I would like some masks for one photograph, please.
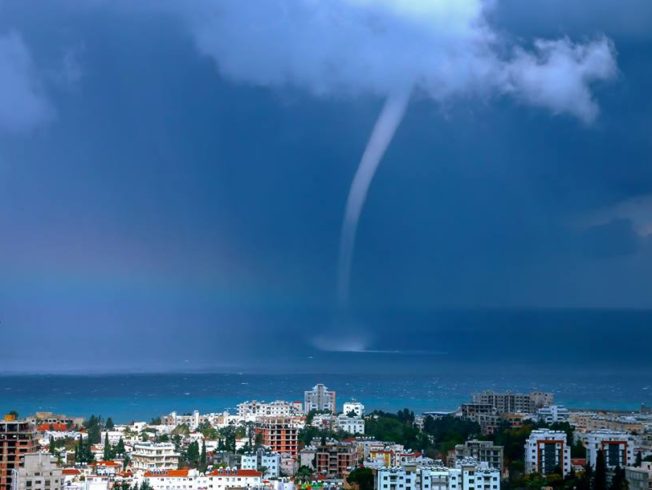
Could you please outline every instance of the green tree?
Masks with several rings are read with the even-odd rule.
[[[202,446],[199,461],[199,465],[201,472],[206,471],[207,465],[207,461],[206,446],[205,441],[202,441]]]
[[[115,448],[115,454],[117,455],[124,456],[125,454],[125,447],[124,442],[122,437],[121,436]]]
[[[362,467],[358,467],[349,474],[347,478],[347,482],[351,484],[357,485],[358,490],[374,490],[374,478],[373,471],[369,468]]]
[[[593,490],[607,490],[607,470],[605,456],[604,452],[601,448],[597,453],[593,486]]]
[[[53,436],[51,435],[49,439],[49,451],[51,455],[55,455],[56,454],[56,450],[55,443]]]
[[[185,453],[185,459],[189,466],[193,468],[197,468],[200,459],[200,455],[199,446],[197,441],[193,441],[187,446]]]
[[[113,454],[112,447],[109,441],[108,434],[109,433],[105,433],[103,448],[103,459],[104,461],[108,461],[112,459],[113,458]]]
[[[642,463],[642,455],[641,451],[638,451],[636,455],[636,457],[634,465],[636,467],[641,467]]]
[[[105,429],[108,430],[114,430],[115,426],[114,422],[113,422],[111,417],[108,417],[105,424]]]
[[[101,442],[101,438],[102,428],[103,424],[101,416],[91,415],[88,419],[84,420],[83,426],[86,428],[88,435],[88,440],[90,444],[98,444]]]
[[[625,469],[617,466],[613,473],[611,484],[609,488],[611,490],[628,490],[628,484],[625,473]]]
[[[307,466],[303,465],[298,468],[298,469],[295,475],[295,479],[299,482],[308,482],[312,480],[312,470]]]

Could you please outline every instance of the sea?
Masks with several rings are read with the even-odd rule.
[[[181,373],[99,374],[33,375],[0,375],[0,412],[14,410],[25,416],[41,410],[76,416],[100,415],[121,423],[150,419],[174,411],[184,413],[194,411],[209,412],[234,411],[238,403],[247,400],[303,400],[303,391],[320,382],[336,391],[338,404],[351,399],[359,400],[370,410],[395,411],[406,407],[416,412],[454,410],[474,393],[487,389],[517,392],[540,390],[554,392],[557,402],[571,408],[585,408],[636,411],[643,405],[652,406],[652,378],[648,370],[578,369],[520,368],[516,366],[501,369],[488,365],[443,365],[437,374],[416,372],[395,374],[313,374]]]

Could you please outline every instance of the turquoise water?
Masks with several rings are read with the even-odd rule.
[[[337,391],[338,405],[351,398],[359,399],[370,409],[396,410],[407,407],[418,412],[429,410],[452,410],[469,398],[471,393],[487,388],[517,391],[540,389],[556,393],[557,401],[571,407],[637,410],[642,402],[652,406],[652,379],[648,372],[540,372],[515,369],[502,373],[492,369],[456,368],[452,366],[440,376],[419,374],[409,375],[320,375],[302,374],[280,375],[218,374],[151,374],[82,376],[78,375],[47,375],[0,376],[0,411],[14,410],[24,415],[43,410],[82,416],[93,413],[111,417],[116,421],[147,420],[174,410],[184,412],[196,409],[205,412],[232,409],[241,401],[252,399],[267,400],[277,399],[302,400],[304,390],[320,382]]]

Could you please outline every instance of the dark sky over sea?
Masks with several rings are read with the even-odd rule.
[[[359,374],[453,376],[458,372],[518,375],[533,382],[589,380],[598,372],[608,376],[596,391],[609,400],[632,373],[640,390],[652,367],[652,6],[650,0],[501,0],[482,17],[499,45],[486,47],[498,57],[537,52],[537,38],[557,40],[552,46],[581,59],[582,46],[604,46],[618,68],[608,77],[579,81],[578,90],[560,101],[554,96],[578,61],[552,73],[531,99],[510,86],[494,92],[438,99],[423,89],[416,92],[372,185],[360,222],[348,308],[338,310],[335,291],[339,237],[348,188],[386,94],[381,90],[317,92],[298,83],[276,83],[265,78],[278,73],[266,62],[294,60],[292,56],[254,56],[257,50],[296,54],[299,73],[320,53],[344,46],[344,55],[360,52],[341,32],[370,34],[371,54],[402,66],[402,54],[431,52],[411,42],[413,11],[394,15],[377,5],[422,5],[414,2],[152,1],[3,0],[0,4],[0,373],[210,372]],[[336,40],[324,46],[297,42],[291,35],[316,33],[301,22],[314,20],[309,5],[340,6],[345,14],[316,16],[363,22],[309,39]],[[291,8],[293,23],[271,31],[271,42],[236,43],[242,27],[257,25],[264,34],[279,16],[237,24],[263,6]],[[316,71],[326,78],[353,65],[338,62]],[[376,72],[366,69],[345,78],[354,84]],[[621,399],[638,404],[640,393],[628,388]],[[354,4],[364,5],[366,16],[347,15]],[[451,8],[480,2],[439,2]],[[256,72],[237,77],[237,68]]]

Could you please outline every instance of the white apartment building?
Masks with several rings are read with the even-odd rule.
[[[238,417],[247,420],[253,420],[259,417],[294,416],[301,414],[303,409],[301,402],[291,402],[280,400],[270,402],[258,401],[254,400],[244,402],[237,405],[237,411]]]
[[[180,470],[172,470],[165,472],[148,472],[144,474],[144,479],[149,483],[153,490],[225,490],[229,489],[258,488],[262,488],[262,476],[260,472],[252,470],[245,470],[233,468],[224,468],[204,475],[195,470],[184,469]]]
[[[316,384],[312,390],[308,390],[304,392],[304,411],[306,414],[313,410],[320,410],[318,411],[326,410],[336,414],[336,392],[328,390],[327,387],[322,384]]]
[[[363,417],[365,408],[363,404],[354,400],[343,403],[343,414],[348,415],[354,413],[356,417]]]
[[[614,431],[606,429],[591,432],[586,435],[587,463],[595,469],[598,451],[603,450],[607,467],[612,469],[618,466],[622,468],[633,464],[635,460],[635,441],[632,435],[624,432]]]
[[[52,463],[50,454],[38,453],[31,453],[24,456],[19,468],[13,470],[13,476],[11,486],[11,490],[60,490],[63,485],[63,479],[62,470]]]
[[[194,410],[191,414],[179,414],[175,411],[171,412],[171,413],[164,417],[162,421],[164,425],[175,427],[179,425],[187,425],[192,432],[197,429],[202,421],[202,418],[198,410]]]
[[[422,467],[407,465],[402,467],[386,468],[379,469],[376,474],[376,490],[500,490],[500,472],[472,459],[468,459],[463,461],[454,468],[449,468],[439,464],[434,466]]]
[[[352,434],[364,434],[365,430],[365,422],[363,418],[357,417],[350,417],[344,414],[342,414],[337,417],[336,422],[336,427],[340,430]]]
[[[545,422],[549,424],[561,422],[568,422],[569,418],[569,410],[565,407],[561,405],[551,405],[546,407],[543,407],[537,410],[537,417],[539,421]]]
[[[175,452],[175,446],[171,443],[163,443],[141,442],[134,445],[131,455],[131,460],[132,468],[136,471],[140,470],[147,471],[158,471],[175,470],[178,468],[180,455]]]
[[[561,471],[563,476],[567,475],[571,468],[570,455],[570,447],[568,443],[566,433],[562,431],[556,431],[544,429],[539,429],[531,432],[530,436],[525,444],[525,470],[526,474],[534,473],[547,474],[554,472],[558,467]]]
[[[246,453],[241,456],[241,469],[246,470],[255,470],[263,473],[263,477],[267,479],[274,478],[278,478],[280,475],[280,471],[281,459],[280,454],[264,451],[262,448],[254,452]]]

